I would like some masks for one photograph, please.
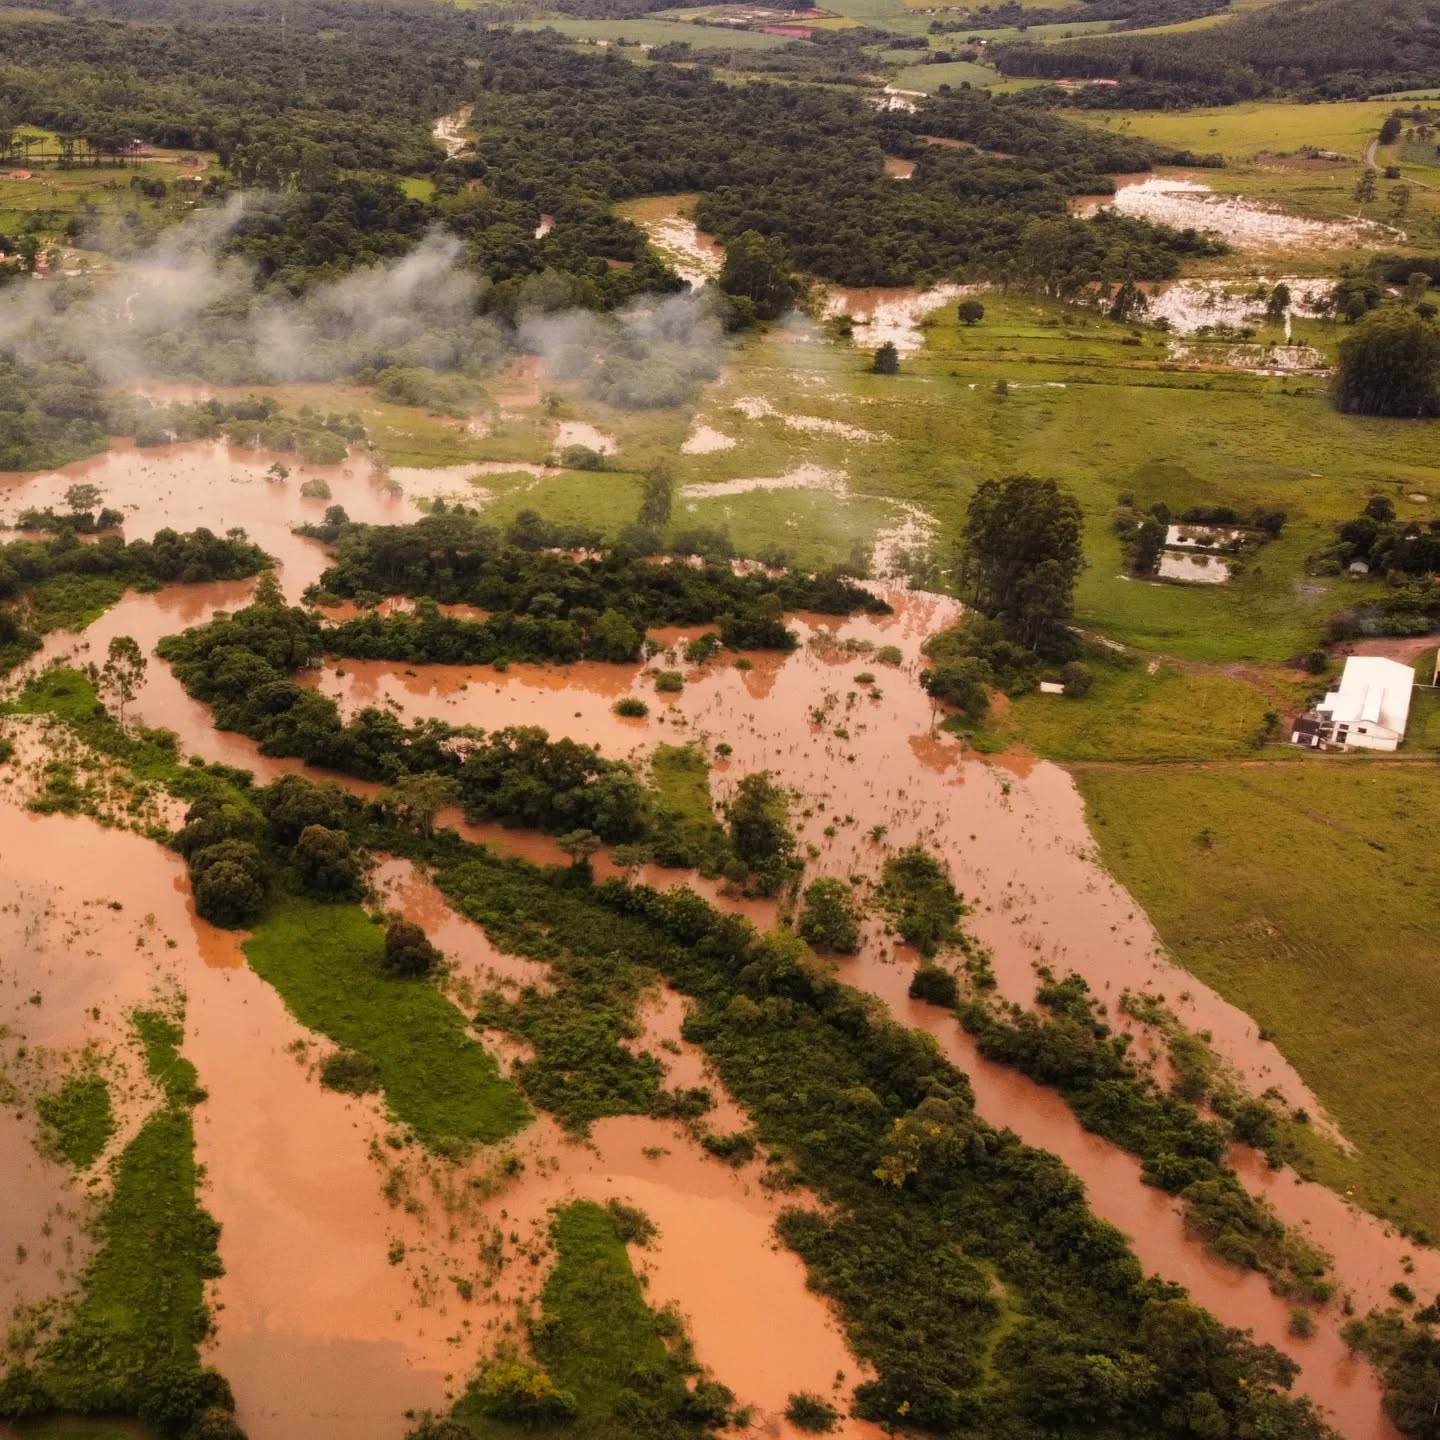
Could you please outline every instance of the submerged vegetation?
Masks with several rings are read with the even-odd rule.
[[[734,1396],[710,1379],[691,1380],[699,1372],[678,1315],[652,1310],[633,1270],[614,1208],[580,1200],[557,1210],[550,1233],[556,1257],[528,1330],[534,1361],[506,1352],[487,1362],[453,1408],[460,1435],[476,1435],[480,1440],[545,1431],[605,1440],[633,1436],[648,1440],[677,1440],[704,1435],[725,1422]],[[412,1440],[440,1440],[445,1423],[431,1420],[412,1431]]]
[[[76,1169],[87,1169],[102,1153],[115,1128],[111,1106],[109,1085],[100,1074],[70,1076],[56,1092],[41,1097],[37,1102],[37,1110],[47,1129],[47,1140]]]
[[[149,1116],[115,1161],[112,1191],[97,1221],[97,1251],[83,1274],[79,1298],[54,1335],[11,1366],[0,1383],[0,1416],[23,1418],[58,1412],[86,1415],[130,1415],[163,1432],[241,1435],[228,1413],[235,1407],[228,1386],[217,1373],[203,1366],[198,1347],[212,1324],[204,1299],[204,1282],[222,1273],[217,1251],[218,1226],[199,1204],[191,1108],[204,1097],[194,1086],[194,1069],[176,1055],[181,1022],[159,1012],[141,1012],[133,1018],[148,1070],[165,1095],[160,1107]]]

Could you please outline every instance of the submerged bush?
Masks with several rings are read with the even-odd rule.
[[[821,1396],[812,1392],[796,1392],[789,1396],[784,1417],[798,1429],[811,1433],[829,1433],[837,1428],[840,1418],[840,1412]]]

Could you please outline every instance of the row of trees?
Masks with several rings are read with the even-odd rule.
[[[337,545],[336,557],[320,578],[314,597],[374,601],[389,595],[423,597],[442,603],[463,603],[496,613],[485,626],[446,621],[428,608],[421,619],[367,617],[331,631],[338,653],[353,653],[345,645],[407,645],[404,653],[373,651],[375,658],[436,659],[467,658],[452,647],[475,645],[474,658],[576,658],[582,654],[605,660],[634,660],[648,626],[719,624],[724,640],[743,648],[789,648],[794,642],[779,619],[783,611],[806,610],[829,614],[888,613],[888,605],[838,570],[818,575],[738,573],[728,564],[655,564],[634,549],[614,549],[584,559],[515,544],[515,533],[502,534],[466,507],[441,507],[410,526],[351,525],[340,507],[330,507],[324,524],[304,531]],[[658,541],[669,514],[669,481],[662,473],[644,482],[637,539]],[[521,650],[505,652],[501,636],[522,622],[547,627],[548,642],[537,629]]]

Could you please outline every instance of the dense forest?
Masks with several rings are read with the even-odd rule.
[[[1130,37],[1087,37],[1049,48],[1023,42],[996,47],[993,59],[1004,74],[1055,78],[1117,78],[1121,85],[1067,92],[1065,102],[1093,106],[1174,108],[1197,104],[1222,104],[1259,95],[1285,93],[1312,100],[1354,98],[1440,84],[1440,14],[1429,0],[1379,0],[1365,8],[1364,24],[1356,24],[1352,0],[1286,0],[1218,26],[1188,32]]]
[[[1064,217],[1067,195],[1106,190],[1112,173],[1196,158],[1043,117],[1017,100],[967,92],[937,98],[914,115],[877,111],[852,89],[757,83],[737,89],[698,67],[631,63],[616,54],[579,54],[560,36],[486,28],[473,13],[387,3],[355,8],[306,0],[289,8],[284,30],[269,1],[226,9],[223,21],[167,0],[118,0],[104,20],[79,15],[60,24],[22,21],[7,26],[6,56],[0,66],[0,133],[36,122],[113,151],[121,136],[216,150],[230,177],[207,182],[215,199],[230,185],[262,188],[283,198],[249,207],[225,243],[255,267],[258,281],[296,294],[352,268],[405,253],[436,227],[461,237],[469,264],[495,282],[478,306],[507,317],[521,303],[520,284],[542,278],[541,307],[613,308],[639,293],[675,289],[680,282],[653,258],[638,228],[608,213],[614,201],[650,193],[702,190],[701,221],[725,240],[751,229],[783,239],[794,266],[845,284],[895,284],[950,274],[1002,275],[1029,220]],[[1171,274],[1185,246],[1163,231],[1136,225],[1104,253],[1114,274],[1154,279]],[[447,160],[429,132],[436,116],[471,104],[477,147]],[[865,34],[799,46],[845,68],[855,61]],[[913,183],[897,188],[883,175],[886,152],[918,160]],[[422,174],[435,182],[431,199],[403,194],[396,174]],[[925,132],[968,141],[975,150],[941,152],[916,140]],[[556,217],[549,234],[536,236],[541,213]],[[118,67],[130,78],[124,87],[109,82]]]

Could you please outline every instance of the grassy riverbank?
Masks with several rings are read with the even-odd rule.
[[[1358,1151],[1351,1159],[1317,1143],[1313,1159],[1318,1176],[1383,1216],[1440,1237],[1440,1169],[1429,1111],[1412,1101],[1417,1078],[1440,1072],[1440,1040],[1432,1020],[1440,1004],[1440,945],[1433,922],[1433,858],[1440,846],[1440,776],[1430,765],[1380,765],[1358,757],[1314,765],[1127,768],[1084,770],[1077,776],[1104,863],[1144,906],[1176,960],[1254,1018],[1293,1063]]]

